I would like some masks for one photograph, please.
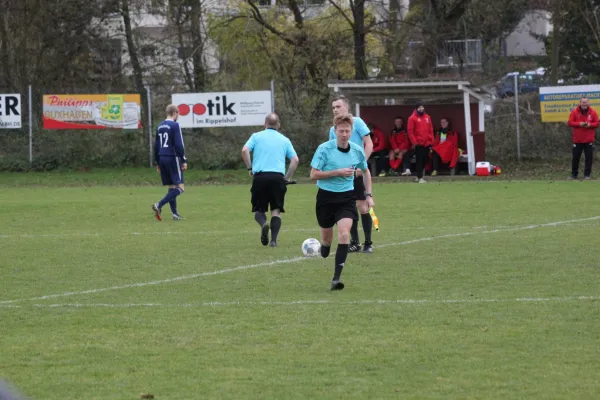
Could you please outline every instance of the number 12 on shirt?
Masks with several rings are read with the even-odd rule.
[[[168,147],[168,142],[169,136],[167,132],[163,132],[165,133],[158,133],[159,138],[161,143],[161,147],[166,148]]]

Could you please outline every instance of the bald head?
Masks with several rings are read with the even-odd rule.
[[[278,115],[274,113],[269,113],[265,119],[265,126],[266,128],[279,129],[280,123]]]

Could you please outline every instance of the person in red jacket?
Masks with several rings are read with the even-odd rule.
[[[410,171],[409,167],[412,154],[410,141],[404,125],[404,118],[397,116],[394,120],[394,127],[391,133],[390,138],[389,165],[394,172],[399,172],[400,167],[402,167],[403,172],[410,176]]]
[[[377,127],[370,123],[366,126],[368,126],[370,130],[370,134],[373,144],[373,148],[371,156],[369,161],[376,160],[376,175],[385,176],[384,170],[385,170],[387,151],[388,148],[387,139],[384,133]],[[383,173],[383,175],[379,174]]]
[[[417,175],[416,181],[420,183],[425,183],[423,176],[425,165],[428,159],[429,154],[433,141],[433,125],[430,116],[425,113],[425,109],[423,103],[418,103],[415,110],[408,120],[408,135],[415,151]]]
[[[593,153],[595,138],[595,133],[596,129],[599,125],[598,115],[594,109],[589,106],[589,100],[584,96],[580,101],[580,105],[571,112],[568,124],[573,130],[572,171],[569,179],[577,179],[578,175],[580,161],[582,153],[585,154],[584,177],[587,180],[591,179],[591,174],[593,158]]]
[[[433,176],[437,175],[441,163],[448,163],[451,171],[451,175],[454,175],[459,156],[458,143],[459,134],[451,128],[451,120],[445,117],[440,120],[440,129],[434,135],[432,150],[433,168],[431,175]]]

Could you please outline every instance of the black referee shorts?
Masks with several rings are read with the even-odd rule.
[[[285,212],[284,205],[285,196],[287,189],[283,174],[274,172],[262,172],[254,175],[251,190],[251,196],[252,212],[266,212],[270,209],[272,211],[277,209],[281,212]]]
[[[345,218],[349,218],[354,220],[358,220],[358,215],[356,205],[356,198],[354,190],[346,192],[333,192],[319,189],[316,198],[316,214],[318,223],[321,228],[331,228],[339,221]]]
[[[354,191],[356,198],[356,200],[366,200],[364,180],[362,175],[360,176],[356,176],[355,174],[354,181]]]

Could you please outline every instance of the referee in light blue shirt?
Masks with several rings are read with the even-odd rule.
[[[354,183],[354,188],[356,195],[356,204],[359,211],[365,237],[364,246],[361,248],[358,230],[358,219],[354,220],[351,232],[351,240],[349,248],[350,253],[362,251],[364,253],[373,253],[373,244],[371,239],[372,229],[372,220],[369,214],[369,208],[367,198],[372,194],[365,190],[366,185],[365,180],[371,180],[370,171],[365,174],[355,176]],[[370,130],[363,120],[359,117],[353,117],[353,121],[352,132],[349,140],[363,149],[367,160],[370,158],[373,148],[373,144],[370,135]],[[332,108],[334,119],[337,115],[346,114],[350,114],[349,109],[349,101],[344,95],[339,95],[332,101]],[[337,139],[333,126],[329,133],[329,140]]]
[[[316,199],[316,214],[318,223],[321,229],[321,254],[324,258],[329,255],[333,238],[333,227],[336,223],[338,227],[338,245],[335,257],[335,268],[330,290],[343,290],[344,284],[339,280],[346,261],[350,242],[350,231],[354,220],[358,219],[356,206],[355,177],[355,170],[368,171],[367,158],[362,147],[350,141],[354,121],[351,114],[337,114],[334,120],[334,128],[336,139],[324,143],[319,146],[311,163],[311,180],[317,180],[318,191]],[[366,178],[365,183],[367,192],[371,193],[371,180]],[[374,200],[370,195],[366,200],[369,206],[374,206]]]
[[[279,117],[274,113],[270,113],[265,120],[265,130],[253,134],[242,148],[242,157],[253,180],[251,191],[251,198],[252,210],[255,214],[255,220],[261,227],[261,242],[263,246],[276,247],[278,234],[281,227],[281,218],[280,213],[284,213],[284,201],[287,188],[286,186],[290,181],[299,163],[298,157],[290,140],[278,131],[280,124]],[[271,214],[271,220],[268,224],[266,213],[270,207]],[[288,171],[285,176],[286,164],[286,159],[290,160]],[[271,233],[271,240],[269,243],[269,229]]]

